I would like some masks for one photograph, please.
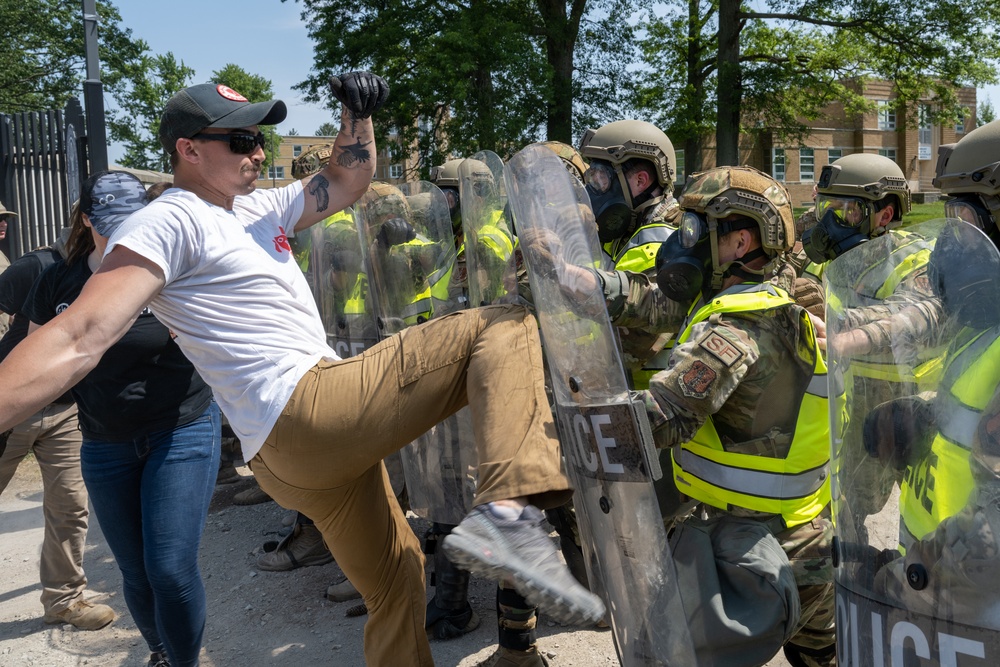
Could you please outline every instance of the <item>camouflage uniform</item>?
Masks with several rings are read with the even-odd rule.
[[[812,206],[803,213],[795,222],[795,232],[797,240],[801,239],[804,232],[817,225],[815,206]]]
[[[672,350],[669,368],[653,377],[645,401],[657,447],[668,448],[690,440],[710,416],[725,446],[769,456],[782,456],[787,453],[798,412],[798,399],[812,375],[815,358],[810,358],[800,327],[800,308],[793,306],[764,312],[746,312],[716,315],[694,326],[689,339]],[[810,522],[786,530],[780,516],[733,508],[733,514],[762,520],[779,541],[793,568],[802,606],[801,627],[790,643],[803,649],[827,649],[834,644],[834,606],[831,543],[833,533],[827,510]],[[628,294],[614,298],[614,323],[629,326],[643,323],[652,329],[679,331],[689,311],[685,305],[668,299],[642,275],[627,274]],[[739,362],[729,366],[701,344],[712,336],[721,336],[740,356]],[[791,271],[783,266],[777,273],[787,281]],[[709,516],[724,511],[702,505]],[[605,282],[623,277],[604,273]],[[802,656],[808,663],[813,658]]]

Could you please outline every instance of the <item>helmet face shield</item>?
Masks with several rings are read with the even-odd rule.
[[[871,208],[867,201],[859,198],[821,195],[816,196],[816,219],[822,220],[829,212],[840,226],[851,229],[855,229],[859,227],[870,218]]]
[[[584,178],[585,183],[595,194],[604,194],[608,192],[617,181],[617,175],[614,167],[609,164],[600,162],[594,161],[585,173]]]

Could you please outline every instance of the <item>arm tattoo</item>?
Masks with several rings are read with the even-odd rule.
[[[362,143],[360,137],[356,143],[343,147],[340,153],[337,157],[337,163],[343,167],[351,167],[358,163],[367,163],[371,158],[370,152],[366,147],[373,142]]]
[[[323,212],[328,208],[330,199],[328,190],[329,182],[326,178],[317,173],[309,182],[307,186],[309,194],[313,195],[316,200],[317,212]]]

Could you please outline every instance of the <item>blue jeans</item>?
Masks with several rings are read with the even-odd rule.
[[[98,521],[123,576],[124,598],[134,620],[151,651],[166,651],[172,667],[197,667],[206,618],[206,596],[198,565],[198,551],[217,474],[221,447],[221,418],[218,406],[213,401],[203,414],[195,420],[173,430],[155,432],[137,440],[122,442],[84,441],[81,453],[81,469]]]

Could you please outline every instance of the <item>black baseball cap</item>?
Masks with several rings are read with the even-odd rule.
[[[251,103],[242,95],[228,86],[214,83],[205,83],[188,87],[175,94],[167,103],[162,114],[158,133],[161,144],[168,154],[176,151],[176,139],[189,138],[206,128],[239,128],[258,124],[271,125],[278,124],[285,119],[287,112],[285,103],[279,100]]]

